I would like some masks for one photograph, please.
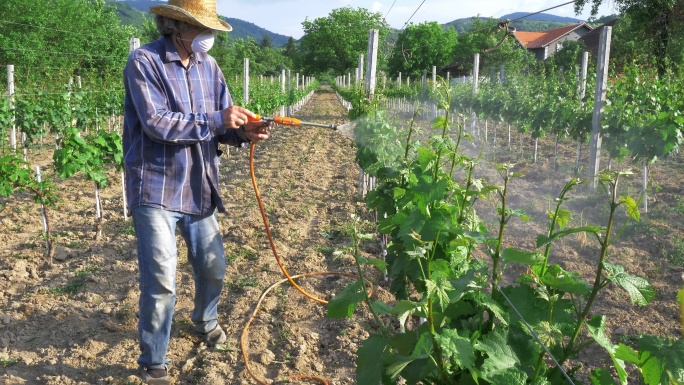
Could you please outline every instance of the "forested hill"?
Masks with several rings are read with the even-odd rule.
[[[545,13],[539,13],[511,23],[517,30],[524,31],[542,31],[584,21],[576,18],[563,17]],[[442,25],[445,27],[453,26],[456,31],[460,33],[470,30],[473,25],[473,17],[469,18],[464,18],[458,19]],[[517,12],[505,15],[495,19],[500,20],[514,20],[531,14],[527,12]],[[480,20],[486,20],[489,18],[479,17]]]
[[[142,27],[145,19],[150,17],[149,8],[152,6],[167,3],[163,0],[125,0],[121,1],[113,0],[107,0],[107,2],[117,7],[117,12],[121,19],[123,24],[130,25],[137,27]],[[240,19],[223,17],[233,27],[233,31],[230,34],[232,38],[240,39],[251,38],[255,39],[257,42],[261,42],[264,36],[268,35],[273,46],[276,47],[281,47],[287,44],[289,37],[269,31],[252,23]]]
[[[233,27],[233,31],[229,34],[234,38],[246,38],[250,37],[255,38],[257,42],[261,42],[264,36],[268,35],[274,47],[281,47],[286,45],[290,37],[287,36],[271,32],[250,22],[234,18],[223,18]]]

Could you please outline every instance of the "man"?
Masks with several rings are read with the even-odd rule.
[[[126,193],[135,226],[140,277],[139,323],[138,328],[141,353],[138,359],[143,381],[148,384],[170,384],[167,368],[170,361],[167,357],[174,307],[176,301],[175,278],[177,259],[175,232],[177,226],[188,247],[188,260],[192,267],[195,286],[194,309],[191,317],[196,329],[209,346],[225,342],[226,336],[218,322],[217,306],[222,290],[226,264],[222,239],[214,211],[226,212],[219,194],[219,143],[239,146],[246,142],[256,143],[269,137],[268,129],[263,122],[248,121],[256,115],[243,107],[234,106],[223,75],[214,59],[206,53],[212,47],[215,32],[232,30],[231,26],[217,17],[215,0],[169,0],[168,5],[151,6],[161,38],[132,52],[124,69],[125,99],[123,142],[126,177]]]

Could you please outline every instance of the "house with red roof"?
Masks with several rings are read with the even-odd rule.
[[[580,39],[587,34],[592,31],[592,27],[583,21],[579,23],[544,31],[535,32],[517,31],[513,33],[519,44],[533,53],[538,60],[544,60],[562,49],[563,43],[569,41],[575,41]]]

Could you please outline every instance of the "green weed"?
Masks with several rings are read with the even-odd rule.
[[[317,246],[316,246],[315,250],[320,253],[326,256],[328,256],[332,255],[335,249],[333,247],[323,246],[319,246],[321,245]]]
[[[242,291],[246,287],[258,287],[258,282],[256,278],[249,276],[241,276],[228,283],[227,285],[231,290],[236,291]]]
[[[98,271],[101,267],[94,265],[76,271],[75,276],[64,285],[55,287],[42,292],[49,294],[57,296],[67,296],[72,295],[76,293],[84,287],[86,283],[88,275],[91,273]]]
[[[6,368],[15,364],[18,363],[18,359],[16,358],[3,358],[1,359],[0,360],[0,365],[4,368]]]
[[[675,236],[673,242],[672,247],[668,249],[667,254],[667,258],[669,263],[673,266],[680,267],[684,267],[684,237],[680,236]]]
[[[226,259],[229,264],[239,259],[245,259],[249,261],[254,261],[258,259],[258,255],[255,251],[241,247],[233,248],[226,251]]]

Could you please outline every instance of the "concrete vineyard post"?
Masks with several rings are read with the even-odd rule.
[[[478,86],[479,72],[479,68],[480,56],[478,52],[474,56],[473,66],[472,79],[472,95],[475,96],[477,92]],[[474,135],[476,115],[474,111],[471,110],[470,118],[470,122],[471,126],[470,129],[471,135],[475,136]]]
[[[361,83],[364,78],[364,56],[363,54],[359,54],[357,72],[358,70],[357,77],[357,84]]]
[[[287,71],[287,115],[288,117],[292,116],[292,103],[293,103],[291,90],[292,92],[291,75],[291,71],[289,68]]]
[[[432,86],[435,87],[437,82],[437,68],[436,66],[432,66]]]
[[[645,158],[643,161],[643,177],[642,181],[643,195],[643,207],[644,213],[648,213],[648,190],[647,192],[648,184],[648,162]]]
[[[47,255],[51,255],[50,251],[50,242],[48,238],[48,229],[47,218],[44,204],[45,203],[41,202],[41,214],[43,223],[44,231],[46,238],[46,245]],[[37,181],[39,184],[42,182],[42,178],[39,166],[36,166],[36,177]]]
[[[249,58],[244,58],[243,65],[243,85],[244,83],[243,92],[243,105],[245,105],[249,104]]]
[[[281,74],[280,81],[281,79],[281,93],[285,94],[286,90],[285,86],[286,76],[285,78],[286,73],[286,69],[282,69]],[[280,114],[281,116],[285,116],[285,106],[281,106],[280,109]]]
[[[589,52],[585,51],[582,56],[581,74],[580,85],[580,100],[584,100],[586,93],[587,80],[588,66]]]
[[[102,236],[102,230],[99,224],[101,224],[102,218],[102,212],[100,196],[99,190],[99,186],[97,182],[92,182],[94,183],[94,187],[95,195],[94,195],[96,211],[96,217],[98,224],[98,229],[97,236],[98,238]]]
[[[11,111],[14,111],[14,97],[15,93],[14,76],[14,65],[7,65],[7,80],[9,103],[9,107]],[[16,133],[15,116],[12,112],[11,122],[10,139],[10,147],[14,150],[16,150]]]
[[[590,155],[589,160],[590,186],[595,189],[598,185],[598,178],[601,150],[601,138],[600,131],[606,97],[607,82],[609,66],[610,51],[612,27],[607,26],[602,29],[600,38],[597,71],[597,79],[595,93],[595,101],[592,119],[592,129]]]
[[[587,79],[588,66],[589,52],[585,51],[582,56],[581,69],[579,83],[579,96],[583,107],[586,93]],[[582,145],[582,141],[578,138],[576,158],[575,173],[579,173],[580,169],[581,149]]]
[[[472,94],[475,95],[477,91],[478,87],[479,69],[480,55],[481,54],[477,53],[474,55],[473,68],[472,90]]]
[[[365,90],[368,97],[372,98],[375,92],[377,79],[377,59],[379,35],[379,30],[375,29],[369,30],[369,35],[367,49],[367,55],[368,59],[366,63]],[[362,198],[369,191],[373,189],[375,181],[375,178],[365,174],[361,169],[359,175],[359,194]],[[363,78],[363,63],[364,57],[361,53],[359,56],[359,74],[358,78]]]
[[[399,72],[398,77],[397,84],[398,88],[401,88],[402,86],[402,72]]]
[[[378,52],[379,30],[375,29],[371,29],[369,32],[368,47],[367,57],[368,57],[367,63],[366,74],[366,92],[369,97],[373,96],[375,92],[377,79],[377,56]]]

